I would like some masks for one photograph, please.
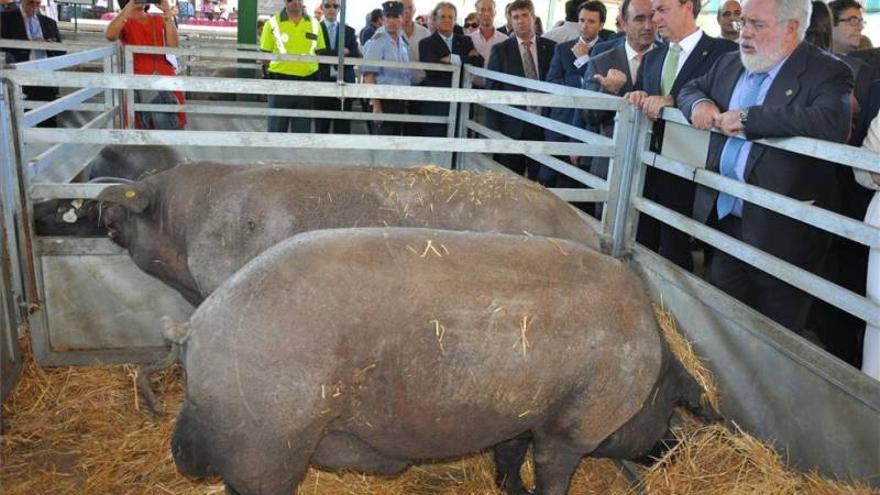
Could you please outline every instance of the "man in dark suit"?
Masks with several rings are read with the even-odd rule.
[[[348,25],[340,26],[338,20],[339,0],[325,0],[322,5],[324,19],[320,24],[328,48],[317,53],[323,56],[338,56],[338,29],[344,26],[344,38],[343,53],[345,57],[361,57],[354,29]],[[349,134],[351,121],[343,119],[316,119],[316,133],[326,133],[333,132],[339,134]],[[341,100],[330,97],[320,97],[315,99],[315,109],[320,110],[337,110],[352,111],[352,98]],[[337,78],[337,65],[321,64],[319,68],[318,80],[335,82]],[[355,83],[354,66],[347,65],[344,70],[343,79],[345,83]]]
[[[835,168],[814,158],[756,144],[734,138],[741,132],[749,139],[801,136],[839,142],[845,142],[851,117],[850,96],[853,86],[853,76],[846,64],[803,40],[811,6],[808,0],[792,1],[780,16],[777,0],[751,0],[744,5],[740,52],[723,55],[707,74],[689,83],[678,96],[677,105],[698,129],[717,127],[725,134],[712,134],[706,167],[728,177],[830,210],[836,208],[839,198]],[[697,220],[714,225],[727,234],[813,273],[821,271],[831,240],[831,234],[726,194],[701,186],[697,192],[693,213]],[[711,283],[793,331],[802,332],[813,297],[722,252],[716,252],[712,260],[709,279]]]
[[[431,14],[436,31],[430,36],[420,41],[419,46],[419,61],[426,63],[443,63],[457,65],[468,64],[478,67],[483,67],[483,59],[475,48],[471,37],[459,34],[455,34],[453,29],[457,15],[457,8],[450,2],[439,2]],[[443,71],[426,71],[426,76],[420,85],[432,87],[452,87],[452,73]],[[442,102],[422,102],[420,106],[420,113],[427,115],[449,115],[449,104]],[[422,135],[440,137],[447,135],[447,126],[443,124],[424,124]]]
[[[668,44],[647,53],[639,69],[634,91],[626,95],[627,100],[640,107],[652,119],[658,119],[663,108],[674,105],[676,96],[685,83],[706,73],[721,54],[735,50],[737,45],[730,41],[708,36],[697,27],[696,20],[700,10],[700,0],[653,0],[654,15],[653,20],[660,35]],[[645,215],[640,215],[637,241],[689,271],[693,266],[688,236],[670,226],[661,223]],[[648,168],[643,196],[683,214],[689,214],[692,207],[694,191],[694,183],[655,168]],[[664,128],[661,121],[654,128],[652,149],[659,150]]]
[[[8,39],[61,42],[59,30],[55,21],[39,12],[41,0],[21,0],[20,9],[0,12],[0,38]],[[62,52],[38,50],[14,49],[6,50],[7,63],[14,63],[60,55]],[[58,96],[58,89],[54,87],[39,87],[29,86],[22,89],[28,100],[52,101]],[[56,127],[55,116],[40,123],[38,127]]]
[[[600,33],[606,21],[607,13],[605,6],[599,0],[589,0],[578,5],[576,15],[579,36],[556,45],[546,80],[548,82],[578,88],[583,87],[583,79],[593,46],[600,41]],[[572,108],[557,108],[549,109],[549,117],[583,129],[584,123],[581,114]],[[559,178],[560,183],[556,185],[558,173],[553,169],[541,164],[538,176],[538,182],[545,186],[576,187],[576,183],[567,180],[563,177]],[[570,139],[551,130],[545,130],[545,138],[549,141],[567,141]],[[574,165],[579,165],[574,157],[567,158]]]
[[[491,52],[488,69],[516,76],[545,81],[555,45],[551,40],[535,36],[535,26],[534,7],[531,0],[515,0],[507,7],[514,33],[509,39],[494,46]],[[490,126],[515,140],[531,140],[540,141],[544,139],[543,130],[539,127],[514,118],[490,112]],[[495,159],[520,175],[527,170],[530,179],[537,179],[538,164],[524,155],[498,154]],[[489,79],[487,89],[513,91],[525,91],[525,88]],[[543,114],[542,109],[529,107],[528,110],[537,114]]]
[[[645,54],[655,47],[655,27],[652,19],[652,9],[651,0],[624,0],[621,4],[621,26],[625,33],[625,42],[599,55],[591,57],[584,76],[584,89],[615,95],[623,95],[633,90],[639,67]],[[614,128],[614,112],[591,110],[582,112],[586,123],[596,128],[605,136],[612,137]],[[608,158],[596,158],[591,161],[590,172],[603,178],[607,177]]]

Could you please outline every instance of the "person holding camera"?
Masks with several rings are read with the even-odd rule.
[[[108,26],[104,36],[110,41],[118,40],[125,44],[136,45],[177,47],[179,43],[178,33],[173,9],[168,0],[118,0],[121,10]],[[176,76],[176,59],[168,54],[151,54],[135,53],[133,59],[133,70],[134,74]],[[182,129],[186,124],[186,114],[182,112],[177,113],[153,112],[139,112],[136,116],[135,127],[150,129]],[[144,103],[158,103],[185,104],[184,95],[181,91],[170,92],[166,91],[152,92],[139,90],[137,99]],[[153,14],[147,13],[151,4],[156,4],[163,14]]]

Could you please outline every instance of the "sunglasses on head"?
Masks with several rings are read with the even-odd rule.
[[[335,3],[324,3],[323,6],[323,8],[328,9],[332,8],[335,9],[339,9],[340,5],[341,4]]]

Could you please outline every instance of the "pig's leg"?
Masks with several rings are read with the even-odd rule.
[[[508,495],[527,495],[528,493],[523,484],[520,472],[527,453],[531,437],[530,433],[525,433],[510,440],[497,444],[494,448],[494,458],[496,469],[496,483],[499,488]]]
[[[574,441],[567,435],[563,434],[559,435],[543,434],[536,432],[534,446],[534,459],[536,484],[535,495],[567,495],[571,478],[578,466],[583,456],[595,449],[596,445],[585,445]]]

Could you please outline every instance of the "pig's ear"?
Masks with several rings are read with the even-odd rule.
[[[156,192],[155,188],[151,185],[146,183],[137,183],[111,186],[104,189],[97,198],[97,202],[107,202],[116,204],[124,207],[135,213],[139,214],[147,211],[154,200]]]

